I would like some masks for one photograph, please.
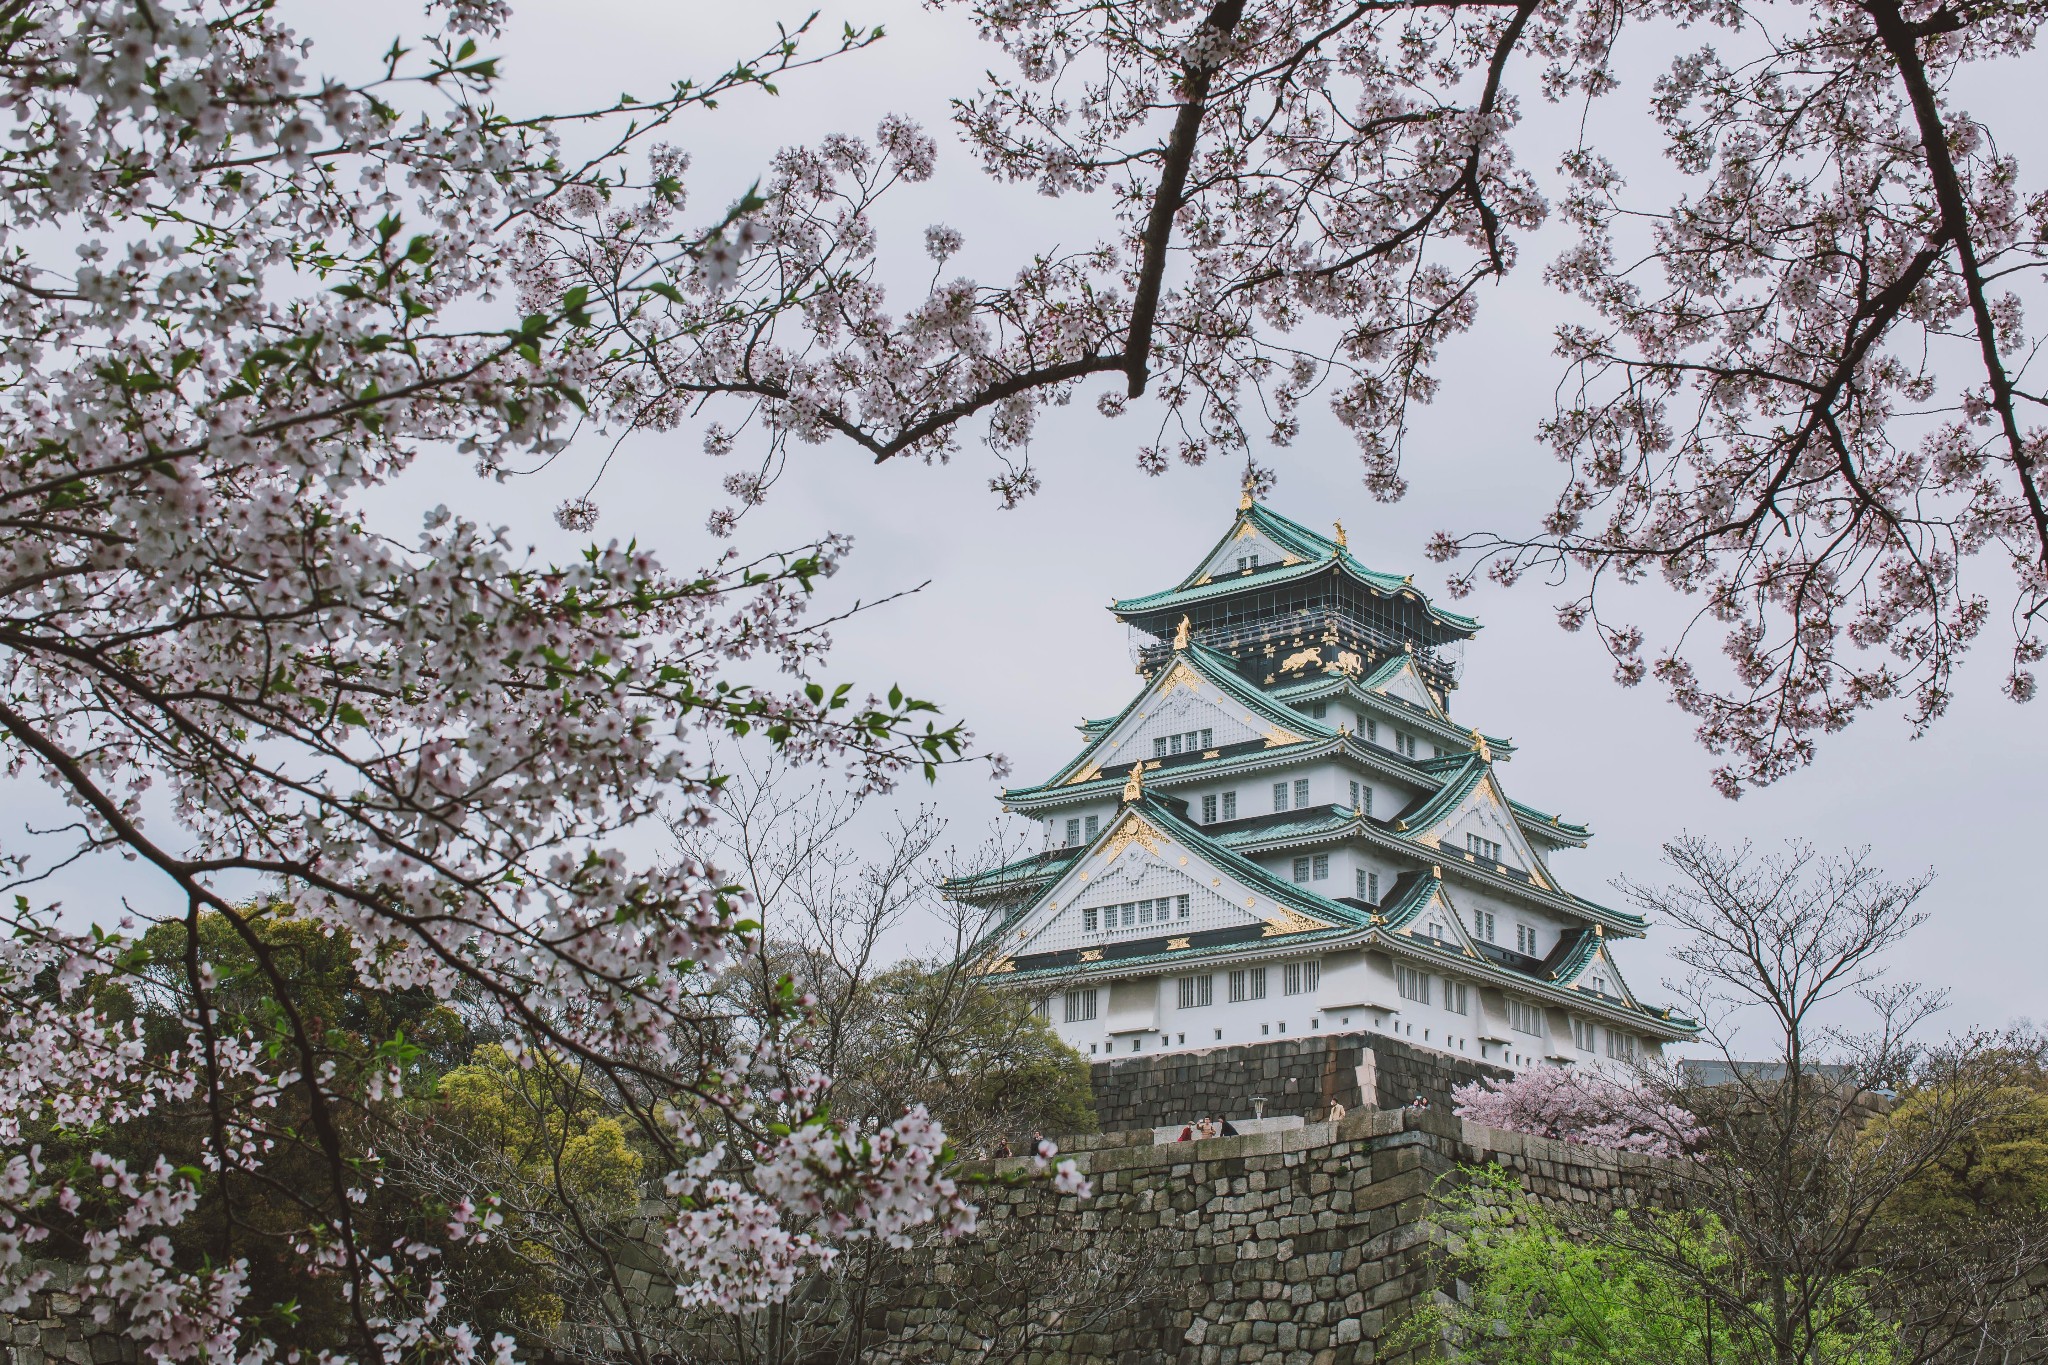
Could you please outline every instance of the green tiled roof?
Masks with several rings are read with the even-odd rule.
[[[1227,656],[1199,645],[1191,645],[1176,652],[1175,659],[1188,663],[1203,679],[1272,724],[1303,734],[1305,738],[1325,740],[1336,737],[1335,728],[1285,707],[1243,679]],[[1062,787],[1074,773],[1081,770],[1107,734],[1128,717],[1153,689],[1149,681],[1122,711],[1105,722],[1086,722],[1084,726],[1091,734],[1091,743],[1050,778],[1034,786],[1006,789],[1005,800],[1026,798]]]
[[[1082,855],[1081,848],[1060,848],[1040,852],[991,869],[961,877],[945,879],[940,885],[942,890],[956,894],[984,894],[1013,887],[1019,888],[1054,879]]]
[[[1510,799],[1508,803],[1513,813],[1524,820],[1544,829],[1557,831],[1575,841],[1583,841],[1592,838],[1590,828],[1586,825],[1563,821],[1560,817]]]
[[[1434,620],[1469,635],[1482,628],[1474,618],[1439,609],[1406,578],[1370,569],[1333,541],[1256,502],[1241,516],[1269,539],[1304,562],[1239,578],[1218,579],[1197,586],[1202,566],[1210,562],[1234,534],[1237,525],[1205,555],[1195,569],[1172,590],[1115,602],[1111,609],[1119,614],[1160,610],[1213,598],[1239,589],[1250,583],[1262,587],[1294,580],[1335,565],[1354,580],[1386,595],[1413,594]]]
[[[1386,717],[1420,727],[1425,735],[1462,746],[1470,743],[1470,732],[1455,722],[1439,718],[1404,698],[1384,693],[1368,691],[1364,682],[1341,674],[1324,673],[1274,688],[1270,695],[1292,706],[1299,706],[1303,701],[1322,700],[1343,693],[1352,705],[1378,706]],[[1485,735],[1489,746],[1504,758],[1515,753],[1515,745],[1508,739]]]
[[[1480,782],[1486,774],[1488,765],[1475,753],[1459,756],[1439,789],[1424,800],[1421,805],[1403,813],[1398,817],[1416,830],[1427,829],[1450,814]],[[1438,760],[1438,772],[1442,773],[1449,765],[1447,760]]]
[[[1378,914],[1385,928],[1400,929],[1413,920],[1427,905],[1443,884],[1440,877],[1426,872],[1410,871],[1402,874],[1381,904]]]

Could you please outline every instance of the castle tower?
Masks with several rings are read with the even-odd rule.
[[[1369,1031],[1508,1068],[1648,1055],[1697,1031],[1692,1023],[1637,999],[1613,959],[1614,940],[1642,936],[1643,919],[1567,892],[1550,871],[1552,854],[1588,843],[1588,829],[1508,798],[1499,773],[1514,746],[1450,718],[1460,651],[1479,623],[1436,607],[1406,579],[1369,570],[1349,553],[1341,526],[1325,538],[1245,496],[1230,530],[1175,588],[1111,606],[1138,636],[1142,689],[1116,716],[1081,723],[1082,750],[1046,782],[1005,792],[1006,809],[1040,822],[1045,847],[1034,856],[947,885],[957,899],[1000,912],[998,925],[977,947],[980,970],[1033,995],[1062,1038],[1092,1058],[1237,1045],[1305,1034]]]

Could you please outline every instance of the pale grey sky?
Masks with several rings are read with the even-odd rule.
[[[1502,777],[1512,795],[1595,828],[1590,850],[1559,855],[1554,871],[1581,894],[1608,900],[1613,875],[1655,876],[1659,842],[1681,831],[1767,844],[1797,834],[1824,846],[1869,844],[1891,870],[1939,872],[1926,903],[1935,914],[1900,965],[1910,976],[1954,989],[1951,1027],[2046,1013],[2041,982],[2048,946],[2034,861],[2048,813],[2045,713],[2002,700],[1997,640],[1964,670],[1953,713],[1917,743],[1894,714],[1878,711],[1822,745],[1817,766],[1734,804],[1713,793],[1689,723],[1654,686],[1620,690],[1596,641],[1553,625],[1554,594],[1532,583],[1509,592],[1487,586],[1460,608],[1482,619],[1453,713],[1519,744]],[[1044,426],[1034,449],[1045,491],[1016,511],[1001,512],[986,486],[993,464],[972,436],[951,467],[875,466],[845,445],[802,449],[769,503],[742,523],[740,545],[761,550],[837,529],[854,535],[857,553],[827,595],[877,597],[930,578],[927,590],[839,629],[834,675],[883,691],[892,682],[941,701],[1014,764],[1014,782],[1042,779],[1074,751],[1076,721],[1119,709],[1136,687],[1123,631],[1103,608],[1108,599],[1167,587],[1227,527],[1239,471],[1225,466],[1144,477],[1131,457],[1148,428],[1095,416],[1092,390]],[[1276,509],[1318,527],[1341,515],[1360,558],[1439,593],[1443,574],[1420,553],[1432,530],[1528,527],[1547,505],[1559,468],[1532,438],[1557,376],[1548,338],[1562,305],[1539,281],[1547,240],[1536,240],[1516,280],[1488,292],[1477,327],[1449,349],[1440,401],[1421,413],[1408,449],[1409,499],[1384,507],[1364,494],[1348,438],[1319,416],[1292,450],[1277,453]],[[996,59],[960,18],[894,0],[827,9],[827,32],[845,15],[888,24],[887,41],[830,69],[789,79],[779,99],[744,95],[676,137],[695,154],[694,205],[708,215],[746,188],[776,146],[841,130],[868,134],[882,112],[908,112],[942,137],[941,174],[899,205],[893,261],[919,284],[917,229],[942,220],[967,233],[966,274],[1003,275],[1031,248],[1093,239],[1104,202],[1053,203],[987,182],[948,135],[945,104]],[[525,0],[505,43],[508,107],[562,106],[721,69],[806,8],[613,0]],[[680,566],[717,552],[702,526],[724,472],[688,432],[627,442],[599,487],[600,536],[637,537]],[[454,468],[426,473],[410,495],[450,500],[544,546],[560,545],[549,510],[582,487],[601,452],[596,444],[542,476],[488,489]],[[344,71],[417,24],[413,4],[291,8],[320,43],[312,67]],[[905,800],[935,799],[968,843],[996,810],[996,783],[963,769]],[[1668,969],[1657,937],[1622,956],[1637,989],[1654,998]],[[1668,621],[1672,607],[1644,593],[1643,614]],[[1611,101],[1610,118],[1633,108],[1640,89]]]
[[[1878,711],[1822,745],[1819,763],[1772,788],[1729,803],[1707,785],[1711,761],[1691,740],[1691,724],[1654,686],[1621,690],[1596,642],[1553,625],[1554,593],[1533,582],[1510,592],[1488,587],[1463,606],[1486,624],[1470,648],[1455,713],[1521,745],[1503,778],[1517,797],[1594,826],[1593,847],[1557,858],[1557,874],[1598,900],[1615,874],[1654,877],[1660,842],[1682,831],[1768,844],[1798,834],[1824,847],[1869,844],[1888,869],[1939,873],[1925,903],[1934,913],[1899,969],[1954,991],[1951,1027],[2046,1013],[2041,981],[2048,940],[2032,857],[2048,816],[2048,733],[2041,710],[2003,701],[1996,640],[1966,667],[1953,713],[1919,742],[1894,714]],[[866,683],[897,682],[948,704],[1027,781],[1041,779],[1074,752],[1077,720],[1117,710],[1136,688],[1123,631],[1103,608],[1108,599],[1167,587],[1228,525],[1238,472],[1222,466],[1146,478],[1131,457],[1147,430],[1135,416],[1111,423],[1093,414],[1092,390],[1045,427],[1034,449],[1045,491],[1016,511],[1002,512],[986,488],[991,459],[971,439],[952,467],[880,467],[844,446],[803,450],[769,503],[743,524],[742,542],[763,546],[833,528],[853,534],[858,551],[831,591],[872,597],[930,577],[931,587],[839,631],[836,673]],[[1409,447],[1410,497],[1387,507],[1364,494],[1348,439],[1325,418],[1275,459],[1281,478],[1272,505],[1313,525],[1341,516],[1362,559],[1439,589],[1443,575],[1420,552],[1432,530],[1528,526],[1547,505],[1560,469],[1532,437],[1557,377],[1548,342],[1563,305],[1539,280],[1550,239],[1537,240],[1515,280],[1485,298],[1477,327],[1449,349],[1440,401],[1422,413]],[[996,59],[958,16],[897,4],[852,4],[825,11],[887,23],[886,42],[831,69],[789,81],[779,101],[736,101],[711,140],[692,139],[700,208],[734,194],[773,146],[839,129],[866,133],[883,111],[908,112],[942,135],[941,174],[901,206],[896,261],[915,261],[914,228],[944,220],[968,234],[967,273],[1003,271],[1032,246],[1089,239],[1101,200],[1058,205],[987,181],[945,133],[946,102]],[[707,70],[782,12],[768,3],[733,9],[611,1],[570,7],[530,3],[509,38],[513,89],[525,88],[530,53],[545,53],[550,93],[603,92],[677,70]],[[706,549],[701,522],[719,474],[686,437],[631,443],[600,488],[604,533],[649,537],[674,557]],[[934,797],[969,838],[995,809],[997,785],[963,769],[942,780]],[[1656,937],[1623,958],[1646,994],[1670,971]],[[1974,108],[2020,111],[2019,90],[2042,70],[2035,60],[2010,85],[1972,91]],[[1627,126],[1650,72],[1608,105],[1603,116]],[[1531,123],[1562,137],[1575,114],[1535,108]],[[1643,593],[1642,611],[1670,621],[1672,606]],[[551,503],[531,495],[529,516]]]

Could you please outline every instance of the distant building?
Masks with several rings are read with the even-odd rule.
[[[1652,1053],[1697,1031],[1691,1022],[1637,999],[1613,958],[1613,940],[1641,936],[1643,919],[1571,894],[1550,873],[1550,855],[1588,842],[1587,828],[1508,799],[1498,773],[1514,746],[1450,719],[1459,652],[1479,623],[1435,606],[1407,579],[1369,570],[1349,554],[1340,525],[1328,539],[1245,496],[1231,529],[1173,589],[1111,604],[1137,636],[1142,690],[1119,714],[1081,723],[1082,750],[1046,782],[1005,792],[1006,808],[1041,822],[1044,848],[1029,858],[948,884],[953,897],[1001,912],[999,924],[977,948],[980,970],[1028,992],[1067,1042],[1093,1058],[1234,1045],[1306,1033],[1370,1030],[1511,1068]]]
[[[1682,1081],[1690,1085],[1705,1087],[1729,1085],[1740,1079],[1756,1082],[1777,1082],[1786,1075],[1786,1065],[1782,1062],[1729,1060],[1724,1058],[1690,1058],[1677,1061],[1676,1068]],[[1806,1063],[1801,1072],[1835,1082],[1847,1081],[1855,1074],[1849,1065],[1826,1063]],[[1887,1094],[1891,1092],[1879,1091],[1874,1093]]]

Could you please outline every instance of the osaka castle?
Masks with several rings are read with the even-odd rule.
[[[1480,624],[1432,604],[1408,579],[1368,569],[1349,553],[1341,524],[1325,537],[1245,495],[1232,526],[1175,587],[1110,606],[1135,634],[1141,688],[1117,714],[1081,723],[1079,752],[1046,781],[1004,793],[1006,809],[1039,822],[1043,848],[1024,859],[948,883],[949,895],[987,911],[995,925],[977,947],[979,971],[1026,992],[1070,1046],[1093,1058],[1211,1048],[1333,1032],[1373,1032],[1508,1068],[1653,1055],[1697,1026],[1637,997],[1616,962],[1615,943],[1643,935],[1644,919],[1568,892],[1551,869],[1554,855],[1588,844],[1589,829],[1511,798],[1503,774],[1515,746],[1452,717],[1461,651]]]

